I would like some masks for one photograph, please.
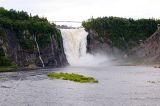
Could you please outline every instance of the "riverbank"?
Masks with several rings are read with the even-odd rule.
[[[25,67],[11,66],[0,66],[0,73],[5,72],[10,72],[23,71],[28,71],[33,70],[44,69],[41,67]]]
[[[19,67],[15,64],[13,64],[9,66],[0,66],[0,73],[3,72],[9,72],[16,71],[18,68]]]
[[[19,67],[15,66],[17,67],[13,66],[0,66],[0,73],[11,72],[18,72],[22,71],[27,72],[25,71],[31,72],[29,71],[34,71],[37,70],[35,71],[42,70],[58,70],[62,68],[65,68],[65,66],[61,67],[56,67],[58,68],[52,67],[43,67],[45,68],[36,66],[33,65],[31,65],[27,67]]]
[[[15,71],[15,68],[9,67],[0,67],[0,72],[8,72]]]
[[[65,68],[65,67],[58,68],[48,67],[44,68],[40,67],[35,68],[23,67],[16,68],[10,67],[0,67],[0,73],[13,72],[21,72],[25,71],[23,72],[29,71],[27,72],[32,72],[40,70],[59,70]],[[135,64],[131,63],[125,63],[121,64],[117,64],[114,66],[127,66],[125,67],[130,66],[140,66],[147,67],[160,68],[160,64],[137,64],[133,63]]]

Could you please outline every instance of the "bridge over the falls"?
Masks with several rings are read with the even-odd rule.
[[[68,21],[63,21],[59,20],[61,21],[57,20],[59,21],[50,21],[50,23],[55,23],[57,26],[57,28],[68,29],[78,28],[82,27],[81,24],[82,26],[82,21],[70,21],[72,20]]]
[[[83,23],[80,21],[51,21],[51,23],[58,23],[56,22],[61,23],[65,22],[68,23]]]

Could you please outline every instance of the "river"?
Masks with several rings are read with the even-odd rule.
[[[150,67],[138,66],[119,66],[113,65],[112,59],[108,58],[106,54],[89,54],[86,52],[87,40],[87,32],[82,28],[78,29],[61,29],[63,40],[64,50],[68,61],[70,66],[64,68],[44,69],[29,71],[12,72],[4,73],[0,73],[0,106],[160,106],[160,69]],[[100,82],[95,84],[91,83],[87,84],[61,80],[51,79],[47,77],[47,73],[51,72],[61,72],[76,73],[84,75],[93,77]]]
[[[0,106],[159,106],[160,104],[160,72],[159,74],[160,69],[150,67],[132,66],[113,66],[109,66],[93,67],[69,67],[56,69],[52,69],[38,70],[27,72],[16,72],[0,73]],[[61,80],[51,79],[47,77],[47,73],[52,72],[66,72],[70,73],[72,72],[94,77],[100,82],[96,84],[89,83],[85,84],[68,81]],[[151,81],[155,81],[156,83],[152,82]]]

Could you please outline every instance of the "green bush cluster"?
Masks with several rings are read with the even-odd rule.
[[[71,73],[51,73],[47,75],[49,76],[47,77],[59,79],[68,80],[76,82],[85,83],[98,83],[98,80],[97,80],[92,77],[87,77],[82,75]]]
[[[11,62],[5,55],[3,48],[0,48],[0,66],[10,66],[11,64]]]
[[[91,30],[97,33],[98,37],[97,39],[101,41],[101,42],[105,42],[103,40],[104,38],[108,38],[112,43],[115,46],[123,50],[128,50],[136,46],[140,43],[144,41],[149,37],[155,32],[157,28],[157,24],[160,23],[160,20],[152,19],[141,19],[135,20],[131,18],[127,19],[126,18],[114,17],[104,17],[102,18],[98,18],[94,19],[92,18],[82,23],[83,27],[87,30]]]
[[[11,64],[11,62],[8,58],[4,56],[0,56],[0,66],[10,66]]]
[[[16,70],[18,67],[16,64],[10,64],[6,66],[2,65],[4,66],[0,66],[0,72],[8,72]]]

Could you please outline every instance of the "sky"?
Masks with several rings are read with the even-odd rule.
[[[0,7],[3,7],[7,9],[23,10],[33,14],[34,15],[38,15],[42,17],[46,17],[50,21],[84,21],[92,17],[94,18],[106,16],[114,16],[121,17],[138,19],[141,18],[155,18],[160,19],[160,0],[0,0]],[[66,23],[55,23],[58,24],[68,24],[74,26],[78,25],[80,24]]]

